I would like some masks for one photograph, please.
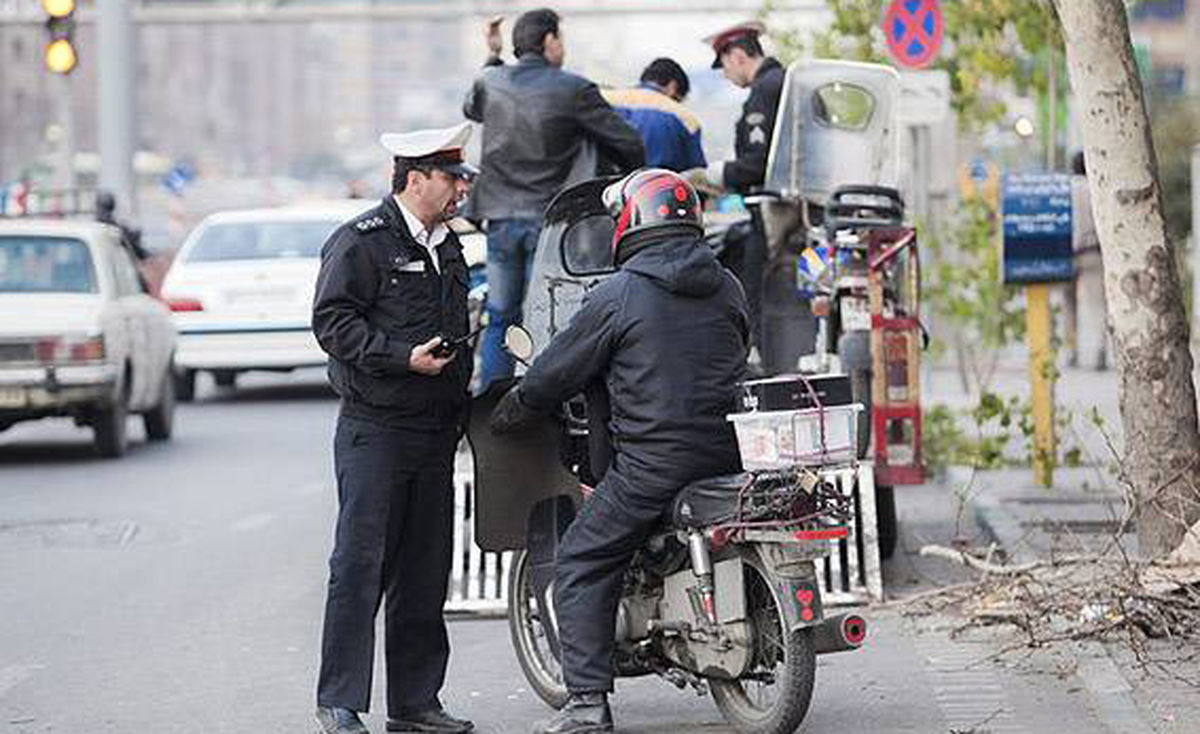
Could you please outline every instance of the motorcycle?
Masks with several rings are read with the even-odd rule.
[[[620,677],[656,675],[675,686],[710,695],[729,724],[745,734],[784,734],[796,731],[806,716],[812,698],[816,655],[860,648],[868,631],[866,619],[854,612],[826,616],[815,561],[829,555],[853,521],[853,496],[840,490],[831,473],[854,464],[852,420],[858,406],[811,406],[794,410],[750,412],[733,422],[754,429],[756,421],[779,420],[779,426],[756,426],[770,441],[748,439],[742,453],[748,472],[706,479],[682,489],[658,528],[639,551],[626,574],[615,623],[614,674]],[[585,400],[577,397],[518,433],[497,435],[487,425],[492,410],[514,381],[500,381],[474,399],[468,433],[475,461],[474,503],[475,540],[484,551],[515,551],[507,583],[508,618],[513,646],[524,675],[537,695],[553,708],[566,702],[553,589],[555,546],[597,480],[590,460],[597,431]],[[509,328],[505,345],[518,362],[528,362],[570,318],[586,291],[612,272],[610,250],[613,222],[598,199],[606,181],[597,179],[565,190],[548,208],[525,305],[525,328]],[[788,429],[802,427],[823,439],[819,454],[798,455],[796,435],[780,440]],[[834,442],[835,424],[843,425],[844,442]],[[830,450],[823,446],[828,427]]]

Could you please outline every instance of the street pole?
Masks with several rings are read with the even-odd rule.
[[[1056,163],[1057,94],[1056,67],[1056,56],[1052,44],[1048,50],[1049,57],[1048,80],[1048,118],[1047,133],[1046,166],[1047,172],[1054,172]]]
[[[1033,283],[1025,286],[1026,306],[1026,333],[1029,356],[1031,408],[1034,426],[1034,438],[1033,465],[1035,481],[1045,487],[1052,487],[1056,450],[1056,442],[1054,432],[1054,354],[1052,345],[1053,325],[1050,303],[1050,286],[1045,283]],[[1048,87],[1048,108],[1046,140],[1046,172],[1053,173],[1056,165],[1057,89],[1055,52],[1052,44],[1049,48]],[[1066,338],[1072,342],[1075,338],[1075,327],[1068,324]],[[1067,282],[1064,288],[1074,288],[1074,282]]]
[[[72,97],[72,82],[69,74],[55,74],[57,78],[55,82],[57,102],[57,120],[60,127],[60,136],[57,149],[58,159],[56,166],[56,188],[63,192],[63,202],[75,187],[74,164],[75,143],[74,138],[75,130]]]
[[[134,66],[134,50],[136,38],[129,0],[106,0],[97,4],[98,64],[99,148],[101,160],[99,186],[113,193],[119,205],[125,207],[129,215],[136,219],[137,207],[133,162],[135,134]]]

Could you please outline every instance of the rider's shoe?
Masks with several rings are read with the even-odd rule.
[[[536,724],[532,734],[590,734],[602,732],[612,732],[613,722],[606,694],[602,692],[585,692],[583,693],[571,693],[563,709],[552,719]]]
[[[370,734],[368,730],[355,712],[349,709],[332,707],[319,707],[316,712],[316,717],[324,734]]]

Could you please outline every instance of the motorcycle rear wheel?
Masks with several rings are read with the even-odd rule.
[[[773,683],[749,680],[709,680],[715,704],[730,725],[742,734],[791,734],[802,724],[811,702],[815,677],[815,653],[810,630],[804,629],[784,634],[788,624],[781,611],[785,608],[777,594],[777,588],[758,557],[746,557],[743,562],[746,587],[747,615],[751,622],[755,650],[752,673],[767,673],[775,675]]]
[[[562,675],[561,662],[546,636],[545,625],[555,623],[552,609],[544,609],[534,590],[528,552],[523,550],[515,555],[511,567],[508,582],[508,615],[511,641],[524,675],[536,694],[551,707],[558,709],[565,705],[568,695]]]

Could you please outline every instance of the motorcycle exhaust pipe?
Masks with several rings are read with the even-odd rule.
[[[867,621],[859,615],[852,613],[844,613],[832,617],[828,617],[812,627],[813,643],[816,654],[822,654],[853,650],[861,647],[865,639],[867,631]]]

